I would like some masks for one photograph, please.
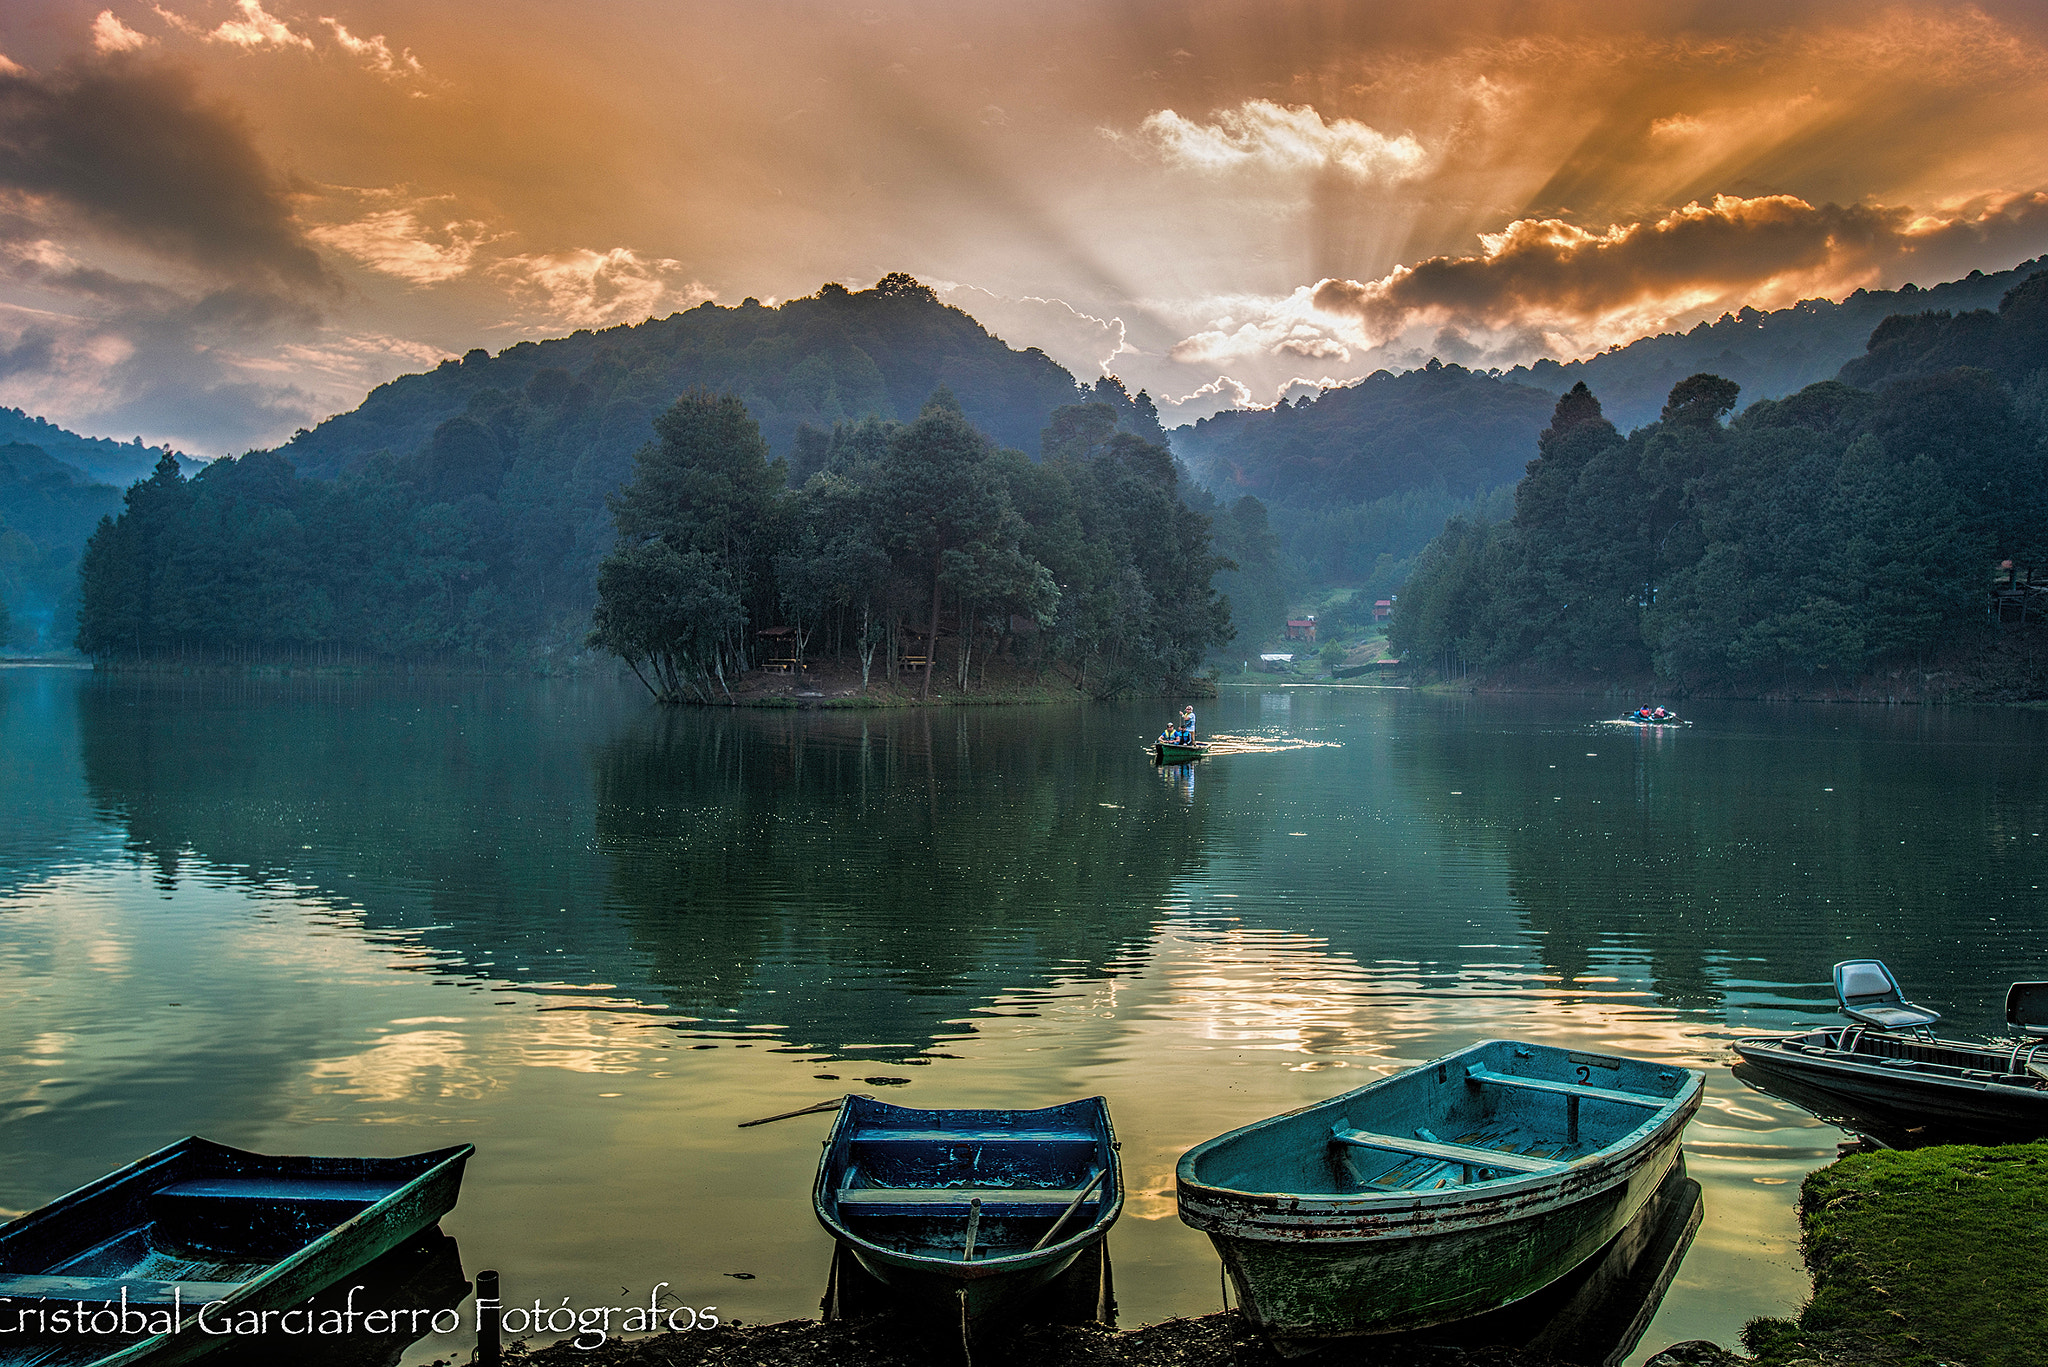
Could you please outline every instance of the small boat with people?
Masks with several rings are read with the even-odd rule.
[[[1124,1195],[1119,1155],[1105,1098],[1096,1097],[1040,1109],[921,1109],[896,1106],[856,1093],[845,1098],[821,1159],[812,1195],[817,1219],[861,1269],[904,1302],[949,1316],[967,1342],[977,1328],[1016,1316],[1078,1259],[1097,1250],[1122,1209]]]
[[[1692,724],[1674,712],[1661,706],[1649,706],[1645,705],[1625,714],[1617,721],[1622,724],[1651,727],[1665,727],[1688,726]]]
[[[222,1344],[221,1327],[296,1307],[433,1226],[456,1204],[465,1164],[475,1150],[467,1144],[396,1158],[268,1156],[232,1148],[194,1136],[162,1149],[0,1227],[0,1290],[16,1332],[0,1347],[0,1367],[167,1367],[188,1361]]]
[[[1702,1096],[1702,1073],[1647,1061],[1511,1040],[1493,1039],[1319,1103],[1234,1130],[1188,1150],[1176,1169],[1180,1219],[1211,1237],[1247,1317],[1284,1351],[1309,1350],[1329,1339],[1420,1330],[1500,1309],[1548,1286],[1603,1248],[1643,1210],[1678,1163],[1680,1139]]]
[[[1208,748],[1196,742],[1196,715],[1192,705],[1187,705],[1176,720],[1165,728],[1153,745],[1153,757],[1157,764],[1179,764],[1201,759],[1209,753]]]
[[[1740,1038],[1731,1045],[1762,1087],[1833,1120],[1869,1119],[1894,1130],[1938,1137],[2011,1142],[2048,1136],[2048,982],[2015,982],[2008,989],[2004,1018],[2015,1034],[2007,1041],[1940,1039],[1932,1033],[1941,1013],[1906,999],[1895,977],[1881,960],[1846,960],[1832,969],[1838,1004],[1851,1023],[1790,1034]]]

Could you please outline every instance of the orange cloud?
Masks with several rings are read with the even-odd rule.
[[[1482,251],[1470,256],[1436,256],[1370,281],[1326,279],[1313,288],[1315,310],[1350,322],[1369,345],[1382,344],[1416,325],[1545,332],[1594,350],[1611,336],[1634,336],[1734,300],[1770,308],[1815,295],[1844,293],[1917,259],[1939,266],[1941,258],[1979,254],[1989,243],[2048,231],[2048,197],[2036,192],[1976,207],[1975,212],[1916,216],[1906,209],[1864,205],[1813,205],[1793,196],[1718,196],[1708,205],[1693,203],[1648,220],[1592,230],[1554,218],[1516,220],[1499,233],[1481,235]]]

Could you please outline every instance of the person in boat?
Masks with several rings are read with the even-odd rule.
[[[1631,715],[1635,719],[1641,721],[1647,721],[1651,719],[1651,712],[1648,706],[1646,705],[1635,710]]]
[[[1651,717],[1656,720],[1667,720],[1672,718],[1675,714],[1670,713],[1663,706],[1658,706],[1651,712]]]

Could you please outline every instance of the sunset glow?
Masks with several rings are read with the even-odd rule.
[[[2027,5],[1202,3],[998,7],[941,0],[875,4],[409,5],[363,0],[316,8],[285,0],[17,0],[0,19],[0,401],[89,432],[168,441],[205,456],[268,445],[360,401],[370,386],[451,355],[753,297],[769,303],[906,270],[1017,347],[1038,346],[1086,380],[1107,369],[1154,394],[1169,426],[1238,402],[1268,403],[1294,381],[1341,382],[1439,357],[1481,367],[1580,355],[1736,310],[2005,269],[2048,248],[2048,22]]]

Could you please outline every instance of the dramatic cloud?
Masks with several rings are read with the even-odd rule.
[[[0,73],[0,195],[12,198],[17,211],[51,229],[87,232],[219,279],[296,295],[329,289],[334,281],[294,221],[290,192],[257,151],[243,123],[231,109],[200,94],[190,76],[174,68],[116,65],[73,69],[52,78]]]
[[[1326,280],[1315,287],[1312,300],[1317,311],[1353,321],[1366,345],[1381,345],[1417,324],[1493,330],[1537,328],[1561,339],[1565,349],[1584,351],[1735,302],[1775,308],[1814,295],[1840,295],[1922,259],[1957,256],[1957,242],[1981,252],[1987,243],[2048,234],[2048,198],[2034,193],[1980,208],[1972,215],[1912,215],[1908,210],[1870,206],[1811,205],[1793,196],[1717,197],[1708,205],[1693,203],[1648,220],[1594,231],[1556,219],[1522,219],[1480,238],[1483,250],[1472,256],[1432,258],[1369,282]]]
[[[346,254],[370,269],[419,285],[436,284],[462,276],[470,270],[479,248],[494,238],[481,222],[449,218],[437,223],[422,222],[420,215],[431,207],[431,200],[402,207],[382,208],[347,223],[318,225],[305,229],[309,238]]]
[[[199,394],[272,393],[281,438],[293,404],[353,403],[335,387],[432,355],[666,313],[708,296],[786,298],[900,269],[936,285],[1014,346],[1037,346],[1086,379],[1106,367],[1182,417],[1439,357],[1481,366],[1585,351],[1737,307],[2001,269],[2047,250],[2048,15],[2018,0],[1777,0],[1767,9],[1640,0],[1463,0],[1440,6],[1149,0],[799,8],[640,0],[580,8],[531,0],[403,6],[382,0],[0,0],[0,238],[17,251],[0,262],[0,402],[20,402],[64,366],[76,419],[142,389],[142,359],[185,338],[204,355],[179,383]],[[197,306],[229,292],[280,306],[237,335]]]
[[[109,10],[102,10],[95,19],[91,32],[95,50],[102,53],[133,52],[149,46],[156,41],[128,27]]]
[[[145,430],[191,449],[220,452],[317,415],[318,402],[299,378],[270,369],[276,344],[318,331],[323,310],[340,302],[339,285],[294,220],[292,191],[270,170],[240,119],[228,108],[201,96],[188,73],[118,60],[41,77],[22,72],[0,75],[0,272],[10,298],[0,309],[0,375],[9,401],[110,430]]]
[[[1212,124],[1197,123],[1169,109],[1152,112],[1142,123],[1142,130],[1170,163],[1203,171],[1222,171],[1248,167],[1289,172],[1335,170],[1360,181],[1392,184],[1415,178],[1427,169],[1430,158],[1420,143],[1408,133],[1393,138],[1357,120],[1342,117],[1327,121],[1312,106],[1286,107],[1264,99],[1252,99],[1233,109],[1218,111]]]
[[[490,272],[508,285],[526,310],[519,324],[530,329],[603,327],[618,323],[632,323],[691,307],[715,297],[715,293],[695,280],[683,280],[678,261],[645,258],[621,246],[602,253],[586,249],[558,253],[509,257],[495,264]]]

